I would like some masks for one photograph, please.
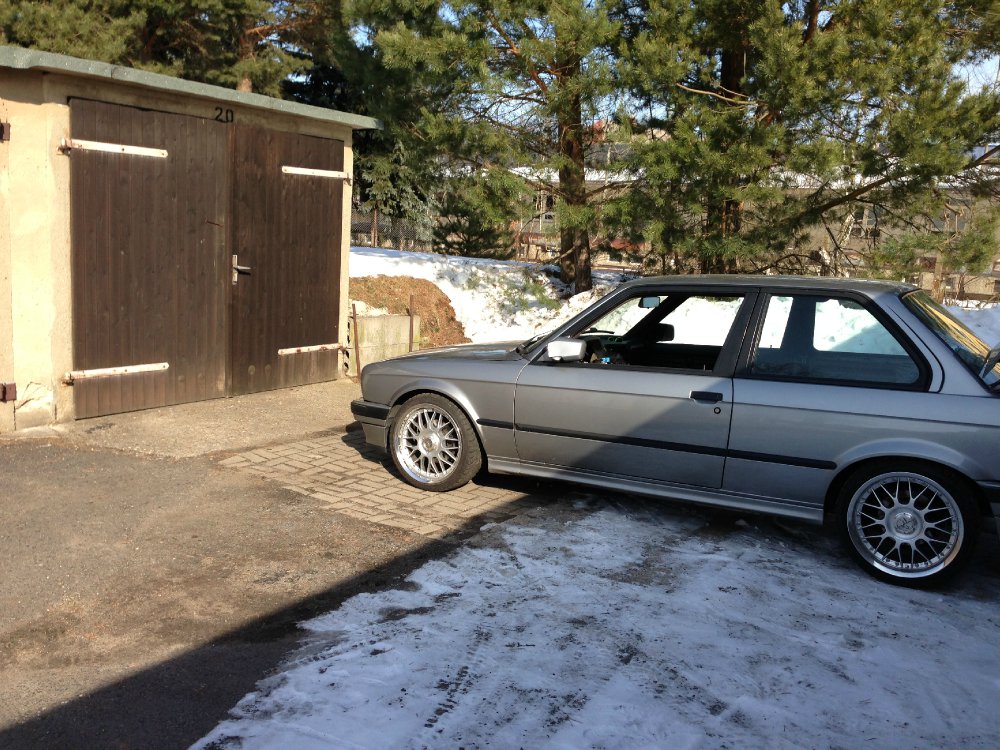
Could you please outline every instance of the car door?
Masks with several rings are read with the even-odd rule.
[[[633,289],[615,297],[566,333],[568,337],[587,341],[587,362],[553,362],[543,352],[521,371],[515,389],[515,442],[520,461],[574,471],[712,488],[721,487],[732,407],[732,370],[749,316],[747,292],[718,289]]]
[[[855,452],[883,441],[894,441],[904,455],[907,449],[901,441],[922,439],[928,427],[914,417],[928,410],[930,367],[892,318],[861,294],[776,291],[762,296],[760,322],[735,379],[732,427],[723,489],[744,494],[783,499],[779,502],[815,508],[824,502],[827,489],[838,467]]]

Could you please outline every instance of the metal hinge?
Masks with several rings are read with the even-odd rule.
[[[342,344],[338,343],[333,343],[329,344],[325,344],[297,347],[283,348],[278,350],[278,356],[286,356],[303,353],[310,353],[324,351],[339,351],[347,348]]]
[[[289,166],[281,166],[282,173],[292,175],[317,177],[343,180],[348,184],[352,183],[351,175],[343,171],[306,168]]]
[[[94,378],[122,376],[163,371],[169,369],[169,362],[154,363],[114,367],[71,371],[66,373],[62,382],[67,385],[73,385],[76,381]]]
[[[163,149],[108,143],[76,139],[62,139],[59,150],[65,154],[74,150],[95,151],[127,155],[160,158],[168,158],[168,151]]]

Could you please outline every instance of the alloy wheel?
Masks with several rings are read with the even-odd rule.
[[[395,440],[395,451],[400,467],[418,483],[438,483],[447,478],[459,464],[462,448],[462,437],[458,426],[448,413],[436,407],[423,405],[414,408],[404,416]]]
[[[876,476],[859,487],[851,499],[847,512],[848,534],[859,554],[873,567],[891,576],[902,578],[919,578],[929,576],[946,568],[959,553],[965,537],[963,515],[956,500],[941,484],[921,474],[898,472]]]

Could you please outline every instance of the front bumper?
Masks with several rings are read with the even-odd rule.
[[[385,451],[387,444],[387,432],[391,408],[387,406],[359,399],[351,402],[351,411],[356,420],[361,424],[367,443]]]

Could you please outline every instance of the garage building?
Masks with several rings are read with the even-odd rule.
[[[0,432],[63,421],[318,382],[339,376],[347,333],[347,291],[353,131],[378,127],[373,119],[116,66],[30,50],[0,47]]]

